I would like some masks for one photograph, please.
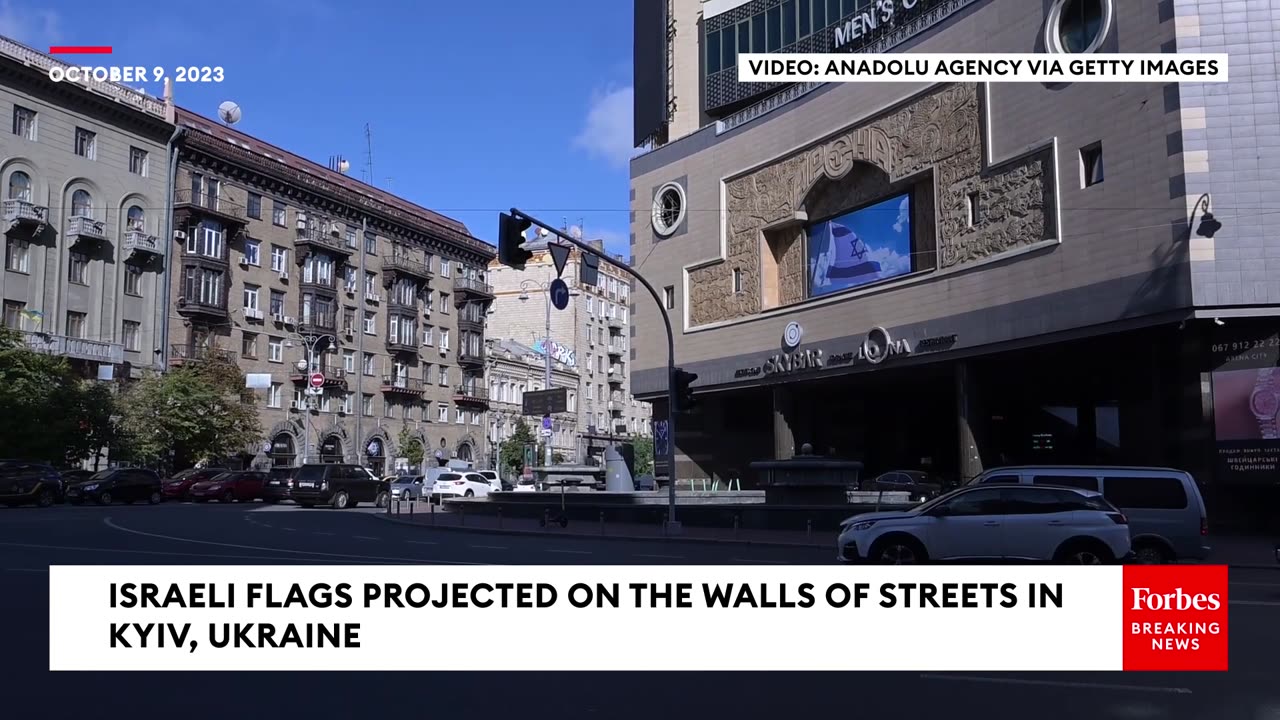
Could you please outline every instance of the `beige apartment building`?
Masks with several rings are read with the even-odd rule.
[[[0,111],[7,125],[0,132],[0,185],[3,213],[4,268],[0,275],[4,325],[23,332],[30,348],[67,357],[88,376],[106,379],[136,377],[146,370],[163,368],[160,336],[164,325],[165,243],[159,241],[166,221],[167,146],[175,127],[166,120],[165,102],[130,88],[107,82],[52,82],[49,70],[68,65],[6,38],[0,38]]]
[[[578,394],[581,390],[578,369],[553,359],[551,371],[551,387],[567,389],[567,412],[552,416],[551,428],[543,429],[541,418],[525,416],[523,412],[523,397],[526,392],[546,389],[546,357],[524,343],[509,339],[490,338],[486,361],[486,375],[489,403],[489,443],[492,467],[496,467],[501,445],[513,435],[520,419],[524,421],[540,441],[550,444],[553,461],[569,462],[579,454]],[[540,455],[534,462],[540,464],[544,461]]]
[[[631,361],[635,357],[630,278],[614,267],[601,261],[596,286],[581,282],[579,250],[572,250],[562,277],[571,290],[570,304],[563,311],[551,307],[547,290],[557,271],[544,237],[527,244],[534,254],[521,272],[494,262],[490,264],[488,276],[494,290],[493,314],[489,317],[489,334],[523,343],[542,356],[549,353],[556,364],[576,372],[579,384],[572,401],[578,434],[570,461],[587,462],[589,458],[599,458],[608,445],[650,432],[650,405],[637,400],[631,393]]]
[[[429,457],[486,463],[485,317],[494,295],[484,276],[495,250],[472,236],[462,224],[188,111],[179,110],[181,160],[174,195],[175,213],[171,329],[165,346],[170,366],[218,355],[232,358],[264,387],[252,391],[266,435],[249,462],[277,467],[312,462],[359,462],[381,473],[395,470],[403,429],[423,444]]]

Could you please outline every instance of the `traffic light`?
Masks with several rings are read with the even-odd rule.
[[[687,372],[680,368],[674,368],[672,382],[674,389],[676,406],[672,411],[680,413],[690,412],[697,405],[691,385],[698,378],[698,374]]]
[[[506,213],[500,213],[500,225],[498,241],[498,258],[501,264],[517,270],[523,270],[527,261],[532,258],[532,253],[521,246],[526,241],[525,232],[531,227],[531,223],[528,219],[514,217]]]

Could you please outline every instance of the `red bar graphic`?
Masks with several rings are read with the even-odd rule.
[[[49,54],[112,54],[112,46],[51,46],[49,50]]]

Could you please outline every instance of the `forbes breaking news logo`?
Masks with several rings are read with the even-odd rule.
[[[1228,571],[1225,566],[1136,566],[1124,568],[1124,670],[1151,671],[1226,671],[1228,667]]]

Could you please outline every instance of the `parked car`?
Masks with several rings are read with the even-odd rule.
[[[49,464],[15,460],[0,460],[0,504],[10,507],[15,507],[28,504],[44,507],[48,507],[62,500],[64,492],[64,482],[61,474]]]
[[[162,499],[162,481],[154,471],[136,468],[117,468],[96,473],[87,481],[70,486],[66,492],[68,501],[77,505],[86,502],[96,502],[103,505],[109,505],[119,500],[130,504],[136,502],[160,503]]]
[[[60,471],[62,484],[64,490],[71,485],[89,480],[95,473],[95,471],[82,469],[68,469]]]
[[[167,500],[184,500],[188,499],[191,487],[197,483],[206,482],[226,472],[226,468],[191,468],[179,472],[162,482],[162,497]]]
[[[487,497],[492,488],[488,479],[478,473],[470,472],[466,473],[444,473],[439,475],[431,491],[433,495],[442,497]]]
[[[420,475],[396,476],[390,483],[391,499],[400,501],[421,500],[425,477]]]
[[[996,561],[1030,561],[1075,564],[1109,564],[1127,559],[1132,551],[1127,517],[1098,492],[1066,487],[1018,485],[997,487],[967,486],[906,511],[866,513],[843,520],[838,541],[838,558],[845,562],[868,562],[884,564],[910,564],[933,561],[989,562]]]
[[[275,467],[268,472],[268,476],[260,496],[264,502],[273,504],[285,500],[291,499],[292,477],[297,468],[293,467]]]
[[[255,471],[228,471],[209,479],[192,484],[189,491],[191,499],[196,502],[205,502],[213,498],[226,503],[239,501],[250,502],[260,497],[268,477],[267,472]]]
[[[863,481],[861,485],[861,490],[875,492],[909,492],[911,501],[928,500],[939,495],[943,492],[943,482],[925,472],[914,470],[896,470],[881,474],[875,478]]]
[[[1128,517],[1135,561],[1142,564],[1162,564],[1184,559],[1205,560],[1209,555],[1207,510],[1200,491],[1193,477],[1187,472],[1165,468],[1087,466],[1021,466],[989,469],[973,479],[969,485],[1027,484],[1073,487],[1099,492]]]
[[[493,491],[503,491],[512,489],[512,485],[501,480],[498,472],[491,470],[474,471],[485,478],[489,483]]]
[[[334,509],[344,509],[357,506],[360,502],[371,502],[380,507],[385,507],[389,498],[389,484],[376,476],[366,468],[358,465],[340,464],[308,464],[298,468],[291,478],[292,485],[290,497],[302,507],[309,508],[321,504],[331,505]]]
[[[521,477],[517,482],[513,490],[515,492],[534,492],[538,491],[538,487],[536,479],[532,478],[527,478]]]

